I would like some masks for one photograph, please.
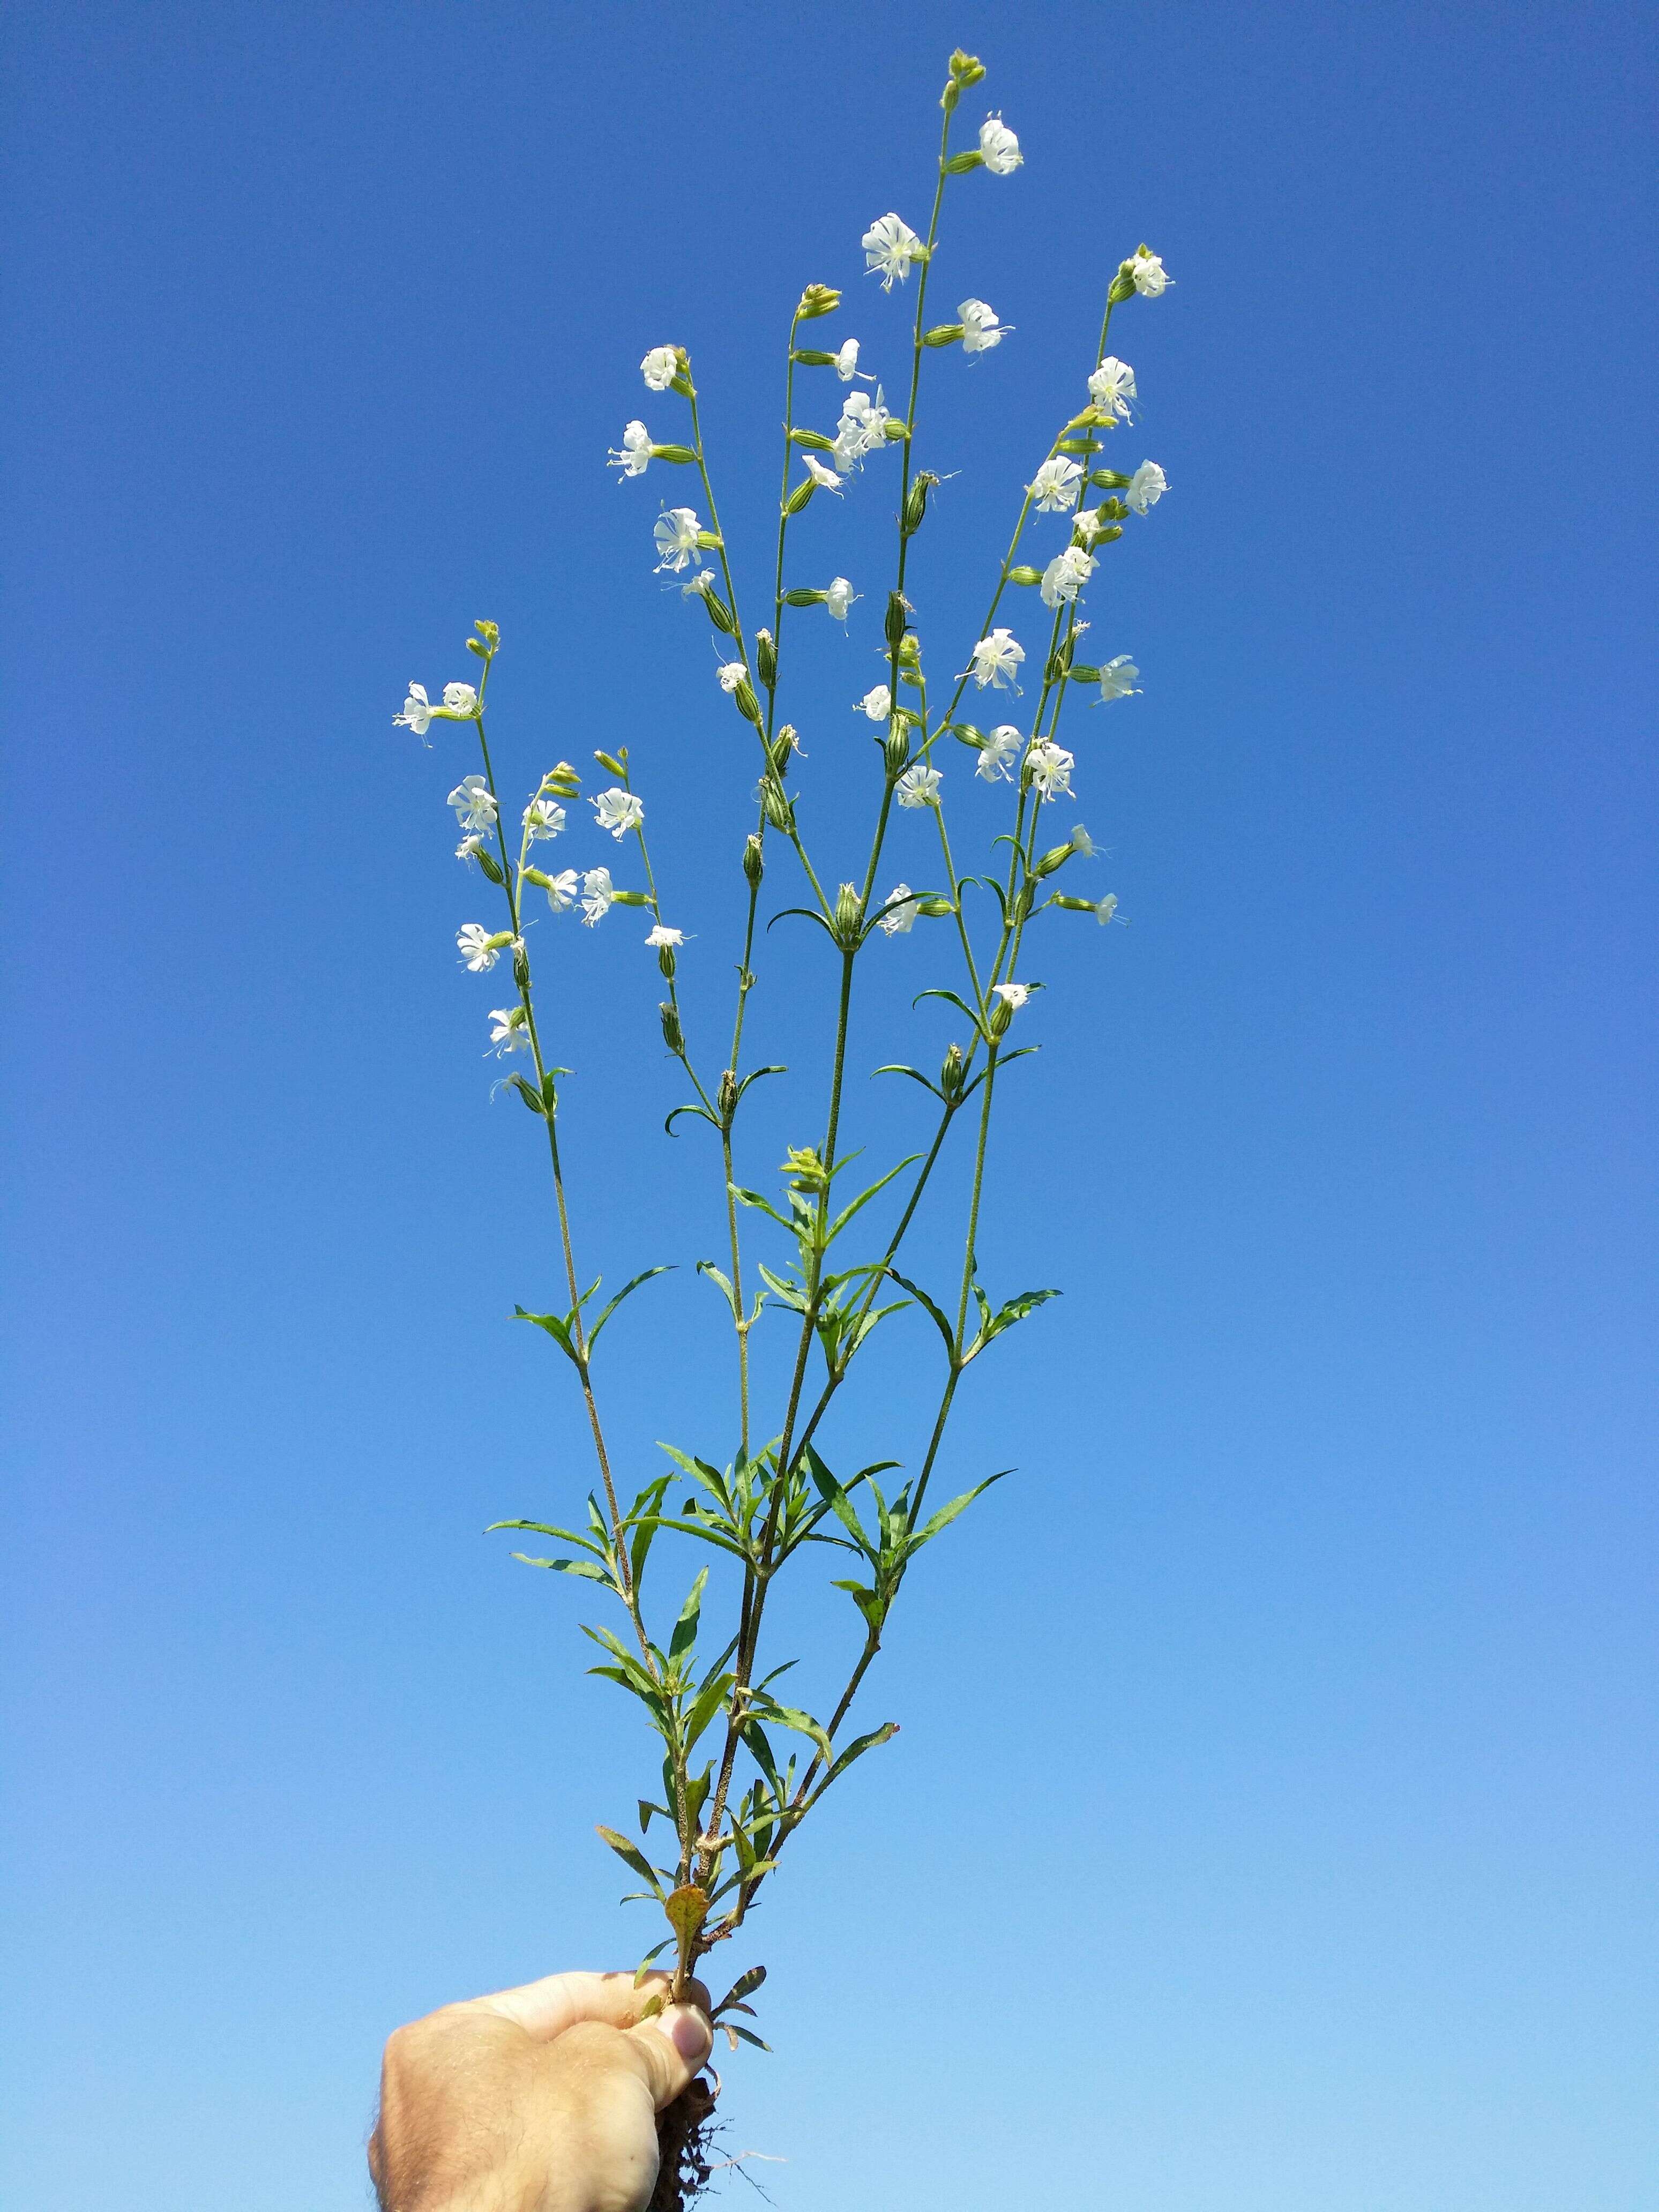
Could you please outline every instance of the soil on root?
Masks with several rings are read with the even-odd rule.
[[[660,2169],[647,2212],[684,2212],[703,2193],[714,2168],[714,2112],[718,2095],[712,2083],[698,2075],[673,2102],[658,2114],[657,2125]]]

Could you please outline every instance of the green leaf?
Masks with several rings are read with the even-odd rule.
[[[1013,1470],[1006,1469],[1000,1471],[951,1502],[934,1514],[926,1524],[910,1538],[907,1546],[907,1555],[918,1550],[952,1522],[987,1490]]]
[[[672,1635],[669,1654],[671,1663],[694,1646],[697,1634],[702,1595],[708,1578],[708,1568],[703,1567],[696,1575]]]
[[[728,2020],[723,2020],[720,2023],[721,2028],[727,2037],[732,2049],[736,2049],[736,2042],[739,2039],[770,2054],[772,2048],[758,2036],[749,2030]]]
[[[854,1740],[838,1754],[827,1773],[817,1794],[821,1794],[849,1765],[868,1750],[890,1741],[899,1731],[899,1723],[889,1723]]]
[[[675,1133],[672,1127],[673,1121],[682,1114],[690,1114],[704,1120],[717,1130],[721,1127],[718,1118],[700,1103],[688,1103],[671,1110],[665,1121],[665,1132],[672,1136]]]
[[[634,1984],[635,1990],[641,1986],[652,1966],[663,1952],[672,1947],[674,1940],[672,1936],[656,1944],[643,1955],[635,1972]]]
[[[633,1291],[647,1281],[665,1272],[672,1271],[670,1266],[665,1263],[647,1269],[634,1278],[609,1301],[593,1324],[588,1336],[588,1349],[590,1356],[606,1322],[619,1306]]]
[[[525,1320],[541,1328],[551,1337],[581,1373],[584,1370],[584,1360],[576,1349],[571,1334],[572,1316],[564,1317],[532,1313],[515,1304],[514,1317]]]
[[[684,1749],[688,1757],[722,1705],[735,1678],[728,1674],[722,1674],[706,1682],[690,1707],[684,1723]]]
[[[923,1156],[919,1153],[906,1157],[848,1205],[836,1218],[829,1229],[825,1239],[826,1247],[835,1240],[855,1214],[908,1166],[915,1163]]]
[[[890,1267],[886,1270],[928,1313],[943,1338],[948,1358],[954,1367],[957,1358],[954,1331],[942,1309],[917,1285]]]
[[[872,1070],[872,1075],[892,1073],[905,1075],[917,1081],[934,1097],[943,1098],[943,1095],[935,1084],[916,1069],[902,1064],[886,1064]]]
[[[761,1709],[765,1718],[806,1737],[821,1751],[826,1760],[833,1758],[833,1751],[828,1735],[821,1724],[802,1710],[786,1706],[768,1697]]]
[[[629,1838],[612,1829],[599,1824],[596,1832],[638,1876],[647,1882],[652,1892],[659,1900],[665,1903],[666,1893],[656,1870],[641,1850]]]
[[[744,1206],[764,1212],[790,1233],[794,1233],[794,1223],[783,1216],[762,1194],[730,1183],[727,1187],[734,1198]]]
[[[717,2019],[726,2008],[741,2002],[763,1984],[767,1977],[767,1969],[763,1965],[744,1971],[715,2006],[710,2015],[711,2020]]]
[[[714,1262],[708,1261],[698,1261],[696,1264],[696,1272],[711,1280],[721,1291],[736,1320],[741,1321],[742,1316],[736,1293],[730,1279]]]
[[[559,1558],[537,1558],[517,1551],[510,1555],[514,1559],[535,1567],[561,1571],[597,1582],[610,1587],[615,1587],[611,1576],[606,1569],[591,1561]]]
[[[525,1519],[509,1519],[489,1525],[484,1533],[510,1530],[544,1534],[575,1545],[603,1559],[606,1556],[603,1547],[583,1535],[560,1527]]]

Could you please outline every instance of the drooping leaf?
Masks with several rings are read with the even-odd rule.
[[[615,1588],[612,1577],[605,1568],[590,1560],[582,1560],[560,1557],[541,1558],[515,1552],[510,1555],[514,1560],[538,1568],[563,1572]]]
[[[838,1754],[829,1769],[818,1794],[866,1751],[888,1742],[899,1732],[899,1723],[889,1723],[855,1739]]]
[[[541,1328],[550,1336],[580,1372],[585,1364],[574,1342],[571,1332],[572,1316],[561,1317],[556,1316],[536,1314],[515,1305],[514,1317],[526,1321]]]
[[[888,1272],[927,1312],[942,1336],[949,1359],[953,1366],[956,1362],[956,1349],[954,1331],[943,1310],[928,1294],[912,1280],[890,1267]]]
[[[657,1871],[641,1851],[629,1838],[612,1829],[599,1824],[596,1832],[638,1876],[647,1882],[653,1893],[665,1904],[667,1896]]]
[[[664,1901],[665,1911],[684,1949],[695,1939],[707,1917],[710,1901],[708,1893],[696,1885],[687,1884],[676,1888]]]
[[[739,1976],[726,1993],[714,2008],[710,2019],[717,2019],[726,2008],[741,2002],[763,1984],[767,1977],[767,1968],[763,1965],[748,1969]]]

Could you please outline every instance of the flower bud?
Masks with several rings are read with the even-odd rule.
[[[1095,487],[1110,489],[1127,488],[1132,481],[1132,477],[1119,472],[1103,469],[1095,471],[1089,477],[1089,483]]]
[[[566,798],[574,796],[580,788],[580,775],[569,763],[561,761],[544,779],[543,792]]]
[[[1109,289],[1108,299],[1109,306],[1115,307],[1133,295],[1135,287],[1130,263],[1125,262],[1120,267]]]
[[[961,1097],[966,1073],[965,1060],[960,1047],[953,1042],[948,1049],[941,1066],[939,1087],[948,1103],[956,1103]]]
[[[808,428],[794,427],[789,432],[790,441],[807,450],[832,453],[836,450],[835,441],[823,434]]]
[[[890,779],[896,779],[904,770],[909,760],[909,739],[908,725],[902,718],[896,715],[890,718],[887,734],[884,744],[884,756],[886,773]]]
[[[478,634],[488,651],[493,653],[499,646],[500,633],[498,625],[492,621],[481,620],[475,622],[474,628]]]
[[[701,593],[714,626],[719,633],[735,635],[736,623],[732,611],[711,584],[704,587]]]
[[[507,1086],[514,1090],[529,1110],[544,1116],[546,1110],[544,1102],[536,1091],[522,1075],[516,1073],[507,1078]]]
[[[922,345],[931,348],[942,348],[960,340],[963,335],[963,325],[958,323],[937,326],[923,334]]]
[[[802,512],[813,497],[817,489],[816,479],[809,476],[793,489],[783,502],[782,512],[785,516],[792,517]]]
[[[515,985],[522,992],[527,991],[530,986],[531,972],[527,952],[521,941],[514,946],[513,959],[513,971]]]
[[[833,921],[836,940],[847,950],[858,945],[864,911],[864,902],[855,885],[851,883],[844,883],[840,885],[834,911]]]
[[[613,890],[612,896],[615,902],[624,905],[647,908],[651,902],[649,896],[643,891],[617,889]]]
[[[661,444],[653,443],[650,447],[651,458],[678,465],[694,465],[698,458],[693,450],[682,445],[673,443]]]
[[[658,964],[664,977],[672,982],[676,973],[677,965],[675,950],[672,945],[665,945],[658,947]]]
[[[908,440],[910,435],[909,426],[906,422],[895,419],[890,419],[884,426],[884,434],[888,441],[897,442]]]
[[[746,677],[738,684],[732,694],[733,700],[739,712],[754,725],[758,727],[763,719],[756,695]]]
[[[798,319],[809,319],[817,318],[834,311],[841,303],[841,293],[834,288],[813,283],[805,288],[796,312]]]
[[[758,833],[750,833],[745,842],[742,864],[745,878],[752,888],[757,888],[763,879],[764,870],[763,841]]]
[[[551,879],[544,871],[531,864],[526,864],[520,871],[520,881],[545,890],[550,888]]]
[[[678,1054],[684,1051],[684,1036],[678,1011],[671,1002],[659,1003],[659,1017],[665,1044],[671,1052]]]
[[[609,772],[619,777],[624,776],[626,772],[623,762],[604,750],[595,750],[594,757],[599,763]]]
[[[765,741],[767,758],[773,772],[781,781],[787,775],[794,748],[796,733],[793,726],[785,724],[769,741]]]
[[[769,630],[763,629],[757,632],[756,641],[757,666],[762,684],[769,690],[776,686],[777,659],[775,643]]]
[[[487,848],[480,847],[474,854],[480,868],[489,880],[497,884],[504,884],[505,879],[501,868],[493,854]]]
[[[925,470],[918,472],[906,496],[902,521],[902,533],[908,537],[919,529],[925,514],[928,492],[941,481],[934,472]]]
[[[837,357],[835,354],[820,349],[795,349],[791,356],[797,364],[810,366],[836,366]]]
[[[951,78],[963,90],[982,80],[986,74],[985,66],[980,59],[958,48],[952,52],[949,64]]]
[[[921,653],[919,639],[914,631],[907,630],[898,642],[896,658],[901,672],[920,668]]]
[[[1049,849],[1037,862],[1035,872],[1038,878],[1044,878],[1051,874],[1074,855],[1076,848],[1072,842],[1068,841],[1063,844]]]
[[[963,174],[983,165],[984,156],[981,150],[976,149],[960,152],[946,160],[944,166],[946,174]]]
[[[767,820],[775,827],[787,833],[792,832],[793,825],[793,805],[775,777],[769,775],[762,780],[761,799]]]
[[[939,894],[916,900],[916,909],[920,915],[933,918],[941,918],[957,912],[955,902]]]
[[[898,590],[890,590],[884,624],[885,640],[890,648],[897,648],[906,631],[909,609],[907,602]]]
[[[728,1068],[721,1073],[717,1094],[717,1106],[722,1118],[728,1125],[736,1108],[739,1095],[739,1086],[733,1069]]]
[[[477,639],[469,637],[465,641],[466,649],[471,651],[479,658],[487,661],[489,656],[485,646]]]
[[[986,1024],[993,1039],[999,1038],[1006,1033],[1012,1019],[1013,1009],[1005,999],[998,998],[988,1012]]]
[[[1088,684],[1098,683],[1101,679],[1101,671],[1091,665],[1074,662],[1067,672],[1071,680]]]
[[[1018,585],[1029,586],[1037,585],[1041,582],[1042,571],[1030,564],[1019,564],[1010,568],[1008,572],[1008,580]]]

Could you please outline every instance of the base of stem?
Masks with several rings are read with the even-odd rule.
[[[684,2212],[702,2194],[714,2169],[712,2153],[718,2090],[700,2075],[656,2118],[660,2169],[647,2212]]]

